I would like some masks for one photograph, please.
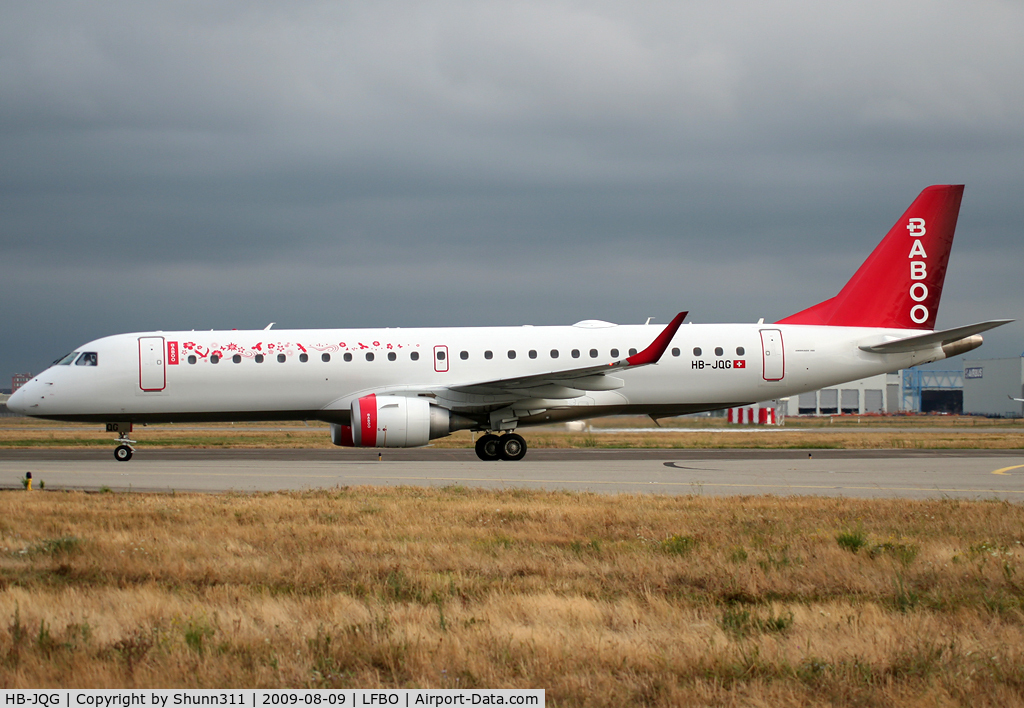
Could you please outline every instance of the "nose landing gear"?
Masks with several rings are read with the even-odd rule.
[[[132,423],[106,423],[106,432],[116,432],[120,434],[116,442],[121,443],[114,449],[114,456],[117,461],[122,462],[128,461],[132,458],[134,451],[133,445],[137,441],[129,439],[128,435],[132,430]]]
[[[120,445],[115,448],[114,454],[116,461],[127,461],[132,458],[134,450],[127,442],[135,442],[133,441],[126,441],[126,443]]]

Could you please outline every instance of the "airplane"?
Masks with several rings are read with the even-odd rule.
[[[958,355],[982,345],[980,333],[1013,320],[994,320],[938,331],[934,327],[964,185],[935,185],[923,190],[837,295],[771,324],[685,324],[687,312],[679,312],[667,326],[614,324],[590,319],[568,326],[275,330],[183,331],[149,331],[103,337],[78,347],[13,394],[7,408],[31,417],[105,424],[108,432],[118,433],[115,459],[127,462],[136,450],[129,436],[135,425],[177,422],[280,420],[317,420],[327,422],[334,445],[361,448],[417,447],[461,429],[481,432],[474,449],[482,461],[521,460],[528,450],[520,428],[609,415],[644,414],[656,419],[743,405],[788,396]]]

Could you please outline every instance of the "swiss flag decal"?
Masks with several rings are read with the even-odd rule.
[[[734,360],[733,364],[733,368],[736,369],[741,369],[745,368],[745,360]]]

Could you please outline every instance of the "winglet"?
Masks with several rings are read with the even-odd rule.
[[[678,329],[685,319],[688,313],[684,311],[677,314],[673,319],[651,344],[644,350],[626,359],[627,365],[634,366],[656,363],[661,358]]]

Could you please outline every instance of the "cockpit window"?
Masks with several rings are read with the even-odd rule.
[[[72,352],[57,360],[53,365],[70,365],[74,359],[78,356],[79,352]]]
[[[98,356],[96,352],[83,352],[77,361],[75,362],[76,366],[98,366]]]

